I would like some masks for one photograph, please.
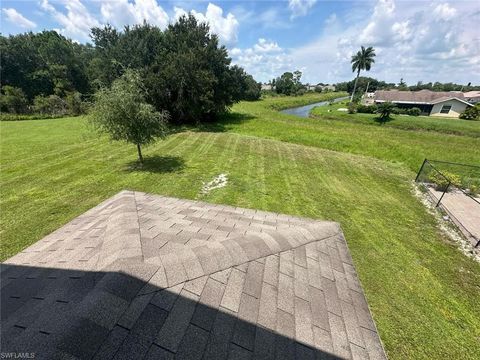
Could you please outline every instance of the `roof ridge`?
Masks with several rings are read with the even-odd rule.
[[[237,236],[220,242],[212,242],[208,244],[190,248],[186,247],[180,251],[172,252],[147,260],[147,264],[159,266],[156,274],[152,276],[156,282],[155,291],[148,291],[153,288],[146,283],[145,289],[138,294],[142,295],[172,287],[184,282],[193,280],[272,255],[295,249],[313,242],[323,241],[338,236],[342,236],[342,232],[338,223],[332,222],[326,222],[318,224],[309,224],[303,227],[285,228],[280,231],[269,231],[241,236]],[[277,233],[275,239],[271,233]]]
[[[97,265],[97,269],[101,270],[107,267],[114,262],[124,260],[141,257],[143,262],[143,257],[142,253],[139,220],[135,196],[135,192],[127,191],[123,191],[118,193],[109,205],[113,207],[107,221],[100,252],[98,260]]]

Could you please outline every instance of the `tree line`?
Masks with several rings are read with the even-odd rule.
[[[164,30],[148,24],[129,26],[120,31],[109,25],[91,30],[92,44],[77,44],[54,31],[32,32],[7,37],[0,36],[1,67],[0,71],[2,94],[0,104],[2,112],[25,113],[30,112],[53,113],[79,113],[84,111],[84,104],[93,100],[93,94],[109,86],[130,69],[139,74],[144,90],[145,101],[160,112],[167,111],[172,122],[179,123],[192,123],[214,119],[218,115],[227,111],[233,103],[242,100],[254,100],[260,98],[260,85],[240,67],[232,64],[225,47],[220,45],[216,35],[210,34],[208,25],[197,21],[192,15],[182,17]]]
[[[367,89],[367,85],[369,93],[378,90],[391,90],[395,89],[397,90],[414,91],[425,90],[423,89],[434,91],[465,91],[480,90],[480,86],[474,86],[470,84],[464,85],[452,83],[446,83],[434,82],[424,83],[420,81],[414,85],[408,85],[401,79],[399,83],[387,82],[370,77],[360,76],[358,79],[356,93],[364,93]],[[339,91],[345,91],[352,93],[353,91],[355,80],[345,82],[336,83],[336,89]]]

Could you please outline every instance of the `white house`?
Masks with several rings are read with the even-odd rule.
[[[394,103],[398,108],[408,108],[417,107],[426,115],[442,117],[458,117],[467,107],[474,106],[464,98],[464,93],[460,92],[436,92],[428,90],[414,91],[385,90],[375,91],[374,99],[375,103],[390,102]]]

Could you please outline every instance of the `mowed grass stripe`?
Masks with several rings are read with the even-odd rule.
[[[255,103],[242,102],[234,106],[233,110],[250,117],[240,121],[233,121],[229,116],[225,116],[222,123],[226,131],[247,135],[273,139],[338,151],[370,156],[380,159],[401,162],[407,165],[411,171],[417,171],[424,158],[439,159],[456,162],[480,163],[480,138],[476,137],[452,135],[431,131],[415,131],[377,125],[369,125],[353,122],[330,120],[321,118],[311,119],[306,119],[280,113],[265,108],[261,102]],[[478,127],[480,132],[480,121]]]

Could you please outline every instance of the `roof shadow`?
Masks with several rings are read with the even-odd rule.
[[[152,276],[147,271],[145,280],[122,271],[100,272],[36,267],[2,264],[1,316],[1,347],[3,353],[33,353],[36,359],[163,359],[337,359],[345,358],[294,340],[291,334],[295,333],[295,319],[293,315],[279,310],[272,325],[280,331],[256,324],[261,300],[242,292],[237,311],[222,307],[221,299],[228,285],[210,277],[205,280],[195,280],[167,289],[152,286],[146,279]],[[324,329],[317,337],[320,341],[327,333]]]
[[[145,157],[143,163],[139,163],[138,160],[132,161],[127,164],[125,171],[132,172],[139,172],[162,173],[168,173],[182,170],[185,166],[184,160],[180,157],[176,156],[164,156],[154,155]]]

